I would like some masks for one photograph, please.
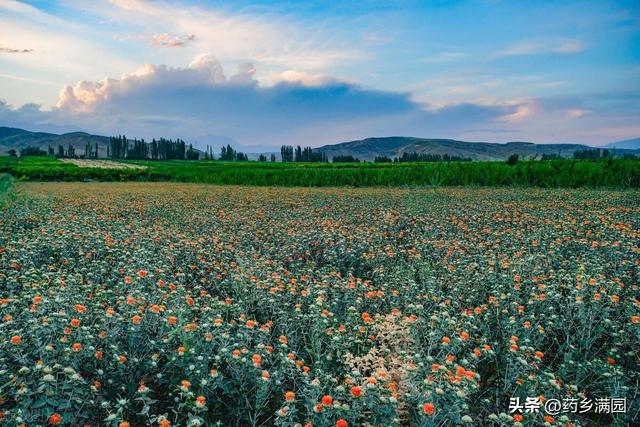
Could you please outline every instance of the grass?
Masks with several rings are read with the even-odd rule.
[[[206,161],[123,161],[129,163],[149,166],[146,170],[125,169],[83,168],[48,157],[30,157],[23,159],[0,158],[0,172],[8,173],[21,180],[32,181],[162,181],[264,186],[447,186],[529,186],[551,188],[601,187],[606,188],[640,188],[640,161],[632,159],[523,161],[513,165],[495,161],[424,163],[277,163]]]

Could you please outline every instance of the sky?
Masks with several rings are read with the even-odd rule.
[[[606,144],[613,141],[640,137],[640,0],[616,1],[385,0],[331,1],[221,0],[217,1],[105,0],[0,0],[0,125],[50,132],[83,131],[104,135],[126,134],[129,138],[179,137],[200,147],[230,143],[242,149],[267,150],[287,143],[312,147],[375,136],[406,136],[461,139],[466,141]]]

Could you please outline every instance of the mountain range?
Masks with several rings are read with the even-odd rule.
[[[631,139],[619,141],[608,144],[603,147],[607,148],[611,148],[632,149],[636,150],[640,149],[640,138],[634,138],[636,139]]]
[[[314,148],[314,151],[325,153],[329,159],[339,155],[350,155],[364,161],[372,161],[376,156],[399,157],[404,153],[433,154],[456,156],[476,160],[503,160],[516,153],[522,158],[539,157],[545,154],[555,154],[565,157],[571,157],[575,151],[598,148],[613,149],[615,155],[633,154],[640,155],[640,138],[614,142],[601,147],[596,147],[580,144],[537,144],[529,142],[512,142],[502,143],[472,142],[449,139],[430,139],[410,137],[393,136],[372,138],[340,143]],[[86,144],[98,145],[100,158],[106,156],[109,137],[80,132],[57,134],[41,132],[33,132],[22,129],[7,127],[0,127],[0,155],[5,155],[12,149],[18,151],[29,146],[37,147],[46,151],[50,145],[56,151],[59,144],[65,147],[71,144],[79,155],[83,154]],[[260,153],[249,153],[249,159],[256,159]]]
[[[477,160],[503,160],[514,154],[518,155],[522,158],[538,157],[555,154],[564,157],[571,157],[575,151],[602,148],[578,144],[537,144],[529,142],[514,142],[500,143],[472,142],[447,139],[429,139],[409,137],[383,137],[381,138],[370,138],[314,148],[314,151],[323,152],[330,158],[340,155],[350,155],[363,160],[371,161],[377,156],[385,156],[389,158],[400,157],[405,153],[411,153],[455,156]],[[630,154],[640,155],[640,145],[635,149],[626,148],[630,145],[625,142],[625,148],[615,148],[615,155]]]
[[[0,155],[5,155],[12,149],[18,151],[29,146],[39,148],[46,151],[50,145],[56,151],[59,144],[66,148],[71,144],[78,153],[83,154],[86,144],[89,143],[94,147],[98,143],[99,157],[106,157],[109,137],[89,134],[84,132],[74,132],[61,134],[57,134],[41,132],[33,132],[18,128],[4,127],[0,127]]]

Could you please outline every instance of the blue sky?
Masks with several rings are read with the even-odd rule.
[[[39,130],[81,130],[106,134],[123,133],[139,137],[170,136],[183,138],[200,145],[231,142],[244,147],[267,148],[289,143],[315,146],[371,136],[401,135],[501,142],[519,140],[550,143],[573,142],[596,144],[640,136],[640,1],[377,1],[190,1],[96,0],[26,1],[0,0],[0,124]]]

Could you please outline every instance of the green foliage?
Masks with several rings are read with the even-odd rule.
[[[13,201],[15,196],[13,192],[13,177],[8,174],[0,173],[0,208],[4,208],[12,201]]]
[[[109,181],[164,181],[263,186],[430,186],[530,186],[550,188],[572,187],[640,188],[640,161],[636,159],[561,160],[543,161],[520,161],[512,165],[502,162],[481,161],[475,162],[377,163],[326,163],[223,161],[185,161],[179,160],[157,161],[122,161],[127,163],[147,166],[147,169],[117,169],[83,168],[48,157],[31,157],[20,159],[0,156],[0,172],[10,173],[18,179],[37,181],[79,181],[86,180]]]
[[[351,155],[337,155],[339,156],[335,156],[332,158],[332,162],[337,163],[359,163],[360,161],[359,159]]]
[[[607,150],[593,149],[587,149],[583,150],[579,150],[574,152],[573,157],[576,159],[597,159],[610,157],[611,153]]]
[[[20,151],[20,155],[24,157],[25,156],[43,156],[47,155],[47,152],[37,147],[29,146],[28,147],[22,148]]]
[[[431,154],[421,153],[411,152],[413,153],[404,152],[402,156],[394,158],[394,162],[439,162],[446,161],[444,162],[455,161],[472,161],[472,159],[459,156],[452,155],[446,154],[442,155],[438,154]],[[376,157],[374,161],[385,161],[386,157],[382,156],[383,157]]]
[[[518,163],[519,159],[519,155],[517,154],[513,154],[509,156],[506,162],[510,165],[514,165]]]

